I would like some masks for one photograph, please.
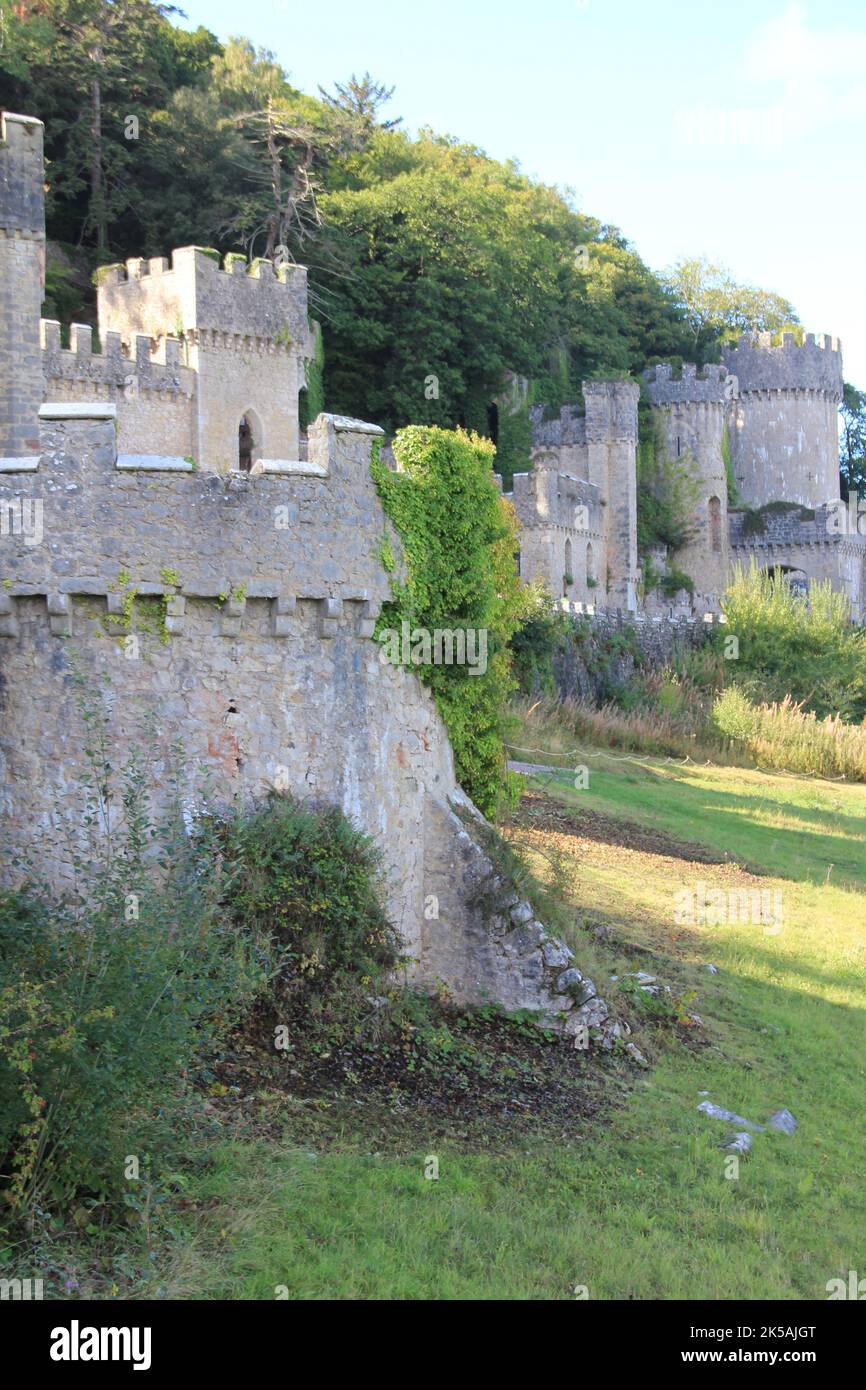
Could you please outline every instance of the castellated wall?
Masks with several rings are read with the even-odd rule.
[[[561,979],[572,958],[496,875],[484,849],[481,818],[456,783],[450,744],[432,699],[413,672],[383,664],[371,633],[391,582],[378,557],[388,525],[368,470],[374,426],[321,415],[310,431],[310,460],[292,475],[127,471],[120,463],[109,406],[44,408],[39,471],[0,473],[0,700],[0,808],[4,821],[3,879],[16,883],[15,851],[27,851],[40,877],[61,884],[69,877],[85,799],[85,731],[75,699],[74,674],[84,673],[91,696],[107,711],[115,763],[137,739],[147,713],[155,720],[158,759],[157,806],[167,791],[174,742],[185,750],[184,786],[191,802],[261,796],[273,786],[338,804],[383,849],[388,875],[388,908],[414,960],[409,974],[423,983],[444,982],[461,1003],[497,999],[509,1007],[534,1009],[565,1031],[605,1020],[607,1011],[588,981],[584,998],[566,991]],[[137,647],[111,633],[131,585],[143,596],[166,596],[165,639],[141,631]]]
[[[727,482],[722,445],[726,424],[726,367],[710,364],[699,375],[694,364],[683,364],[681,375],[674,377],[671,364],[660,364],[644,373],[647,393],[652,404],[666,454],[674,462],[680,461],[696,485],[691,525],[692,534],[688,544],[674,554],[674,563],[692,577],[695,584],[695,600],[698,607],[716,612],[727,583],[730,559],[728,537]]]
[[[298,459],[298,393],[305,385],[304,361],[313,355],[313,340],[307,317],[307,284],[305,268],[287,265],[275,270],[269,262],[256,262],[251,268],[239,259],[229,259],[226,268],[201,248],[189,247],[173,251],[170,270],[164,258],[128,260],[125,267],[110,267],[101,273],[98,295],[100,334],[117,333],[128,351],[137,339],[158,341],[171,334],[182,340],[182,364],[195,375],[191,453],[201,467],[221,472],[238,466],[238,426],[243,416],[252,424],[254,457],[277,462]]]
[[[636,452],[638,387],[629,381],[588,381],[583,384],[584,403],[564,406],[555,419],[545,421],[542,407],[529,410],[533,429],[533,470],[514,476],[513,501],[521,526],[521,577],[527,582],[540,579],[552,595],[577,602],[634,608],[637,573],[636,536]]]
[[[116,406],[118,452],[131,456],[146,455],[183,458],[196,457],[195,408],[196,380],[194,371],[185,365],[185,345],[176,338],[162,337],[154,348],[150,336],[136,335],[131,344],[123,344],[120,332],[107,330],[102,337],[102,352],[94,352],[92,327],[72,324],[69,349],[62,349],[60,324],[46,319],[40,324],[45,395],[50,402],[110,403]]]
[[[765,513],[762,518],[762,531],[747,533],[745,514],[738,509],[730,513],[730,535],[732,563],[747,568],[753,558],[760,568],[772,570],[780,566],[805,583],[828,580],[850,599],[855,618],[862,622],[866,616],[866,536],[856,529],[859,519],[850,508],[840,502],[837,507],[819,506],[812,517],[802,516],[796,511]]]
[[[736,379],[738,394],[732,402],[730,435],[734,473],[743,503],[755,507],[781,499],[812,507],[839,498],[838,437],[838,411],[843,389],[842,355],[838,339],[807,334],[803,346],[797,347],[793,334],[785,334],[781,345],[773,347],[770,334],[760,334],[755,338],[744,335],[737,346],[722,353],[725,367]]]
[[[42,369],[38,329],[44,278],[45,231],[42,190],[43,170],[43,125],[35,118],[4,112],[0,114],[0,230],[0,431],[0,458],[35,458],[39,451],[37,412],[42,399]]]

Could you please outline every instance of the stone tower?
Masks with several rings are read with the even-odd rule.
[[[842,356],[838,339],[807,334],[803,346],[797,347],[793,334],[784,334],[781,346],[771,347],[771,334],[763,333],[756,338],[744,335],[736,348],[726,350],[722,356],[726,368],[737,381],[731,411],[730,432],[733,469],[743,504],[756,508],[773,501],[797,502],[810,509],[840,497],[839,476],[838,412],[843,390]]]
[[[275,271],[270,261],[258,261],[250,269],[242,257],[228,257],[223,269],[215,252],[188,246],[173,252],[170,269],[166,258],[128,260],[125,266],[108,267],[101,273],[98,297],[100,337],[119,336],[122,351],[137,356],[139,340],[157,342],[171,335],[180,340],[180,361],[195,374],[191,450],[198,466],[209,471],[225,472],[239,467],[239,450],[247,450],[246,466],[259,461],[276,472],[283,463],[299,459],[298,392],[306,386],[304,362],[313,355],[314,343],[307,316],[307,271],[302,267],[287,264]]]
[[[39,333],[39,318],[44,285],[45,241],[42,122],[32,117],[2,112],[0,116],[0,322],[4,326],[0,344],[0,463],[14,461],[19,469],[36,468],[39,451],[38,411],[43,399],[42,357]]]
[[[521,574],[525,581],[541,580],[551,596],[569,603],[633,610],[635,606],[637,573],[636,540],[636,455],[638,386],[629,380],[600,380],[583,382],[583,402],[563,406],[555,418],[546,420],[544,407],[530,407],[533,437],[532,470],[514,476],[513,502],[521,524]]]
[[[663,363],[645,373],[647,391],[668,457],[674,461],[680,460],[696,484],[691,540],[675,557],[676,566],[691,576],[695,585],[695,597],[701,607],[716,611],[727,582],[729,559],[727,503],[727,481],[723,447],[726,424],[726,370],[724,366],[708,365],[699,376],[694,364],[684,364],[680,378],[675,378],[670,363]]]
[[[637,516],[636,467],[638,384],[628,380],[589,380],[581,385],[585,406],[588,481],[597,486],[607,508],[606,574],[598,576],[606,590],[608,606],[631,611],[635,609],[638,572],[636,523]]]

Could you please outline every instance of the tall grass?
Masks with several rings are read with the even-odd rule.
[[[726,593],[723,606],[727,619],[725,638],[736,637],[739,649],[733,665],[737,681],[754,702],[782,703],[786,697],[821,717],[838,715],[845,720],[860,721],[866,714],[866,631],[853,626],[850,602],[845,595],[833,590],[828,580],[811,585],[807,600],[796,594],[777,572],[774,576],[758,568],[753,558],[748,570],[738,568]]]
[[[838,714],[819,719],[813,711],[805,711],[788,697],[779,703],[754,705],[737,686],[731,686],[718,697],[713,708],[713,724],[720,733],[746,749],[759,767],[824,776],[838,776],[866,782],[866,728],[845,723]]]

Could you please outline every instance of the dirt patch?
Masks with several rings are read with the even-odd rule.
[[[524,1020],[512,1020],[493,1010],[461,1011],[437,1001],[418,1002],[422,1023],[410,1023],[401,998],[371,1015],[369,1031],[344,1041],[329,1041],[321,1027],[311,1029],[306,991],[288,989],[280,1006],[259,1007],[214,1065],[208,1100],[223,1120],[261,1136],[285,1135],[287,1125],[305,1135],[336,1128],[344,1136],[373,1128],[383,1138],[468,1140],[474,1147],[501,1148],[520,1136],[542,1135],[564,1139],[576,1139],[583,1124],[622,1092],[633,1081],[633,1070],[623,1058],[582,1052]],[[288,1025],[289,1048],[278,1052],[273,1045],[277,1025]]]
[[[700,843],[683,841],[664,831],[625,819],[613,818],[597,811],[584,811],[568,807],[535,789],[523,791],[522,800],[508,823],[520,828],[568,835],[611,846],[703,864],[724,864],[732,862]]]

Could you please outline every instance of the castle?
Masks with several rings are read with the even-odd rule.
[[[0,117],[0,450],[0,882],[19,885],[32,865],[39,882],[68,886],[87,838],[81,818],[88,799],[87,726],[76,696],[81,683],[95,701],[118,761],[142,740],[142,718],[151,717],[156,743],[152,800],[157,811],[180,786],[191,817],[205,796],[223,804],[277,790],[338,804],[384,853],[388,913],[402,935],[411,982],[446,987],[457,1003],[497,1001],[509,1009],[529,1009],[575,1039],[591,1027],[610,1042],[620,1026],[574,964],[571,951],[552,937],[487,856],[483,819],[457,783],[449,737],[432,698],[413,670],[391,665],[371,637],[393,577],[382,561],[384,537],[404,577],[400,546],[370,477],[371,449],[382,430],[359,420],[321,414],[300,448],[298,398],[311,348],[304,270],[228,261],[224,268],[197,248],[105,273],[99,286],[100,353],[93,353],[90,330],[72,326],[70,349],[61,348],[57,324],[39,323],[45,244],[41,121],[4,112]]]
[[[193,247],[103,270],[98,288],[99,352],[89,328],[73,325],[64,349],[57,323],[40,322],[45,252],[42,123],[6,112],[0,114],[0,809],[3,824],[0,882],[18,885],[32,862],[41,882],[69,884],[85,839],[81,816],[88,799],[87,730],[76,693],[82,684],[97,701],[110,743],[122,755],[140,739],[143,715],[151,715],[156,741],[154,805],[182,790],[191,815],[205,793],[224,804],[279,789],[336,803],[384,852],[388,912],[404,938],[410,981],[445,986],[458,1003],[489,1001],[533,1011],[567,1034],[594,1028],[609,1043],[621,1026],[560,944],[495,869],[487,853],[483,819],[457,783],[447,730],[414,670],[390,665],[371,638],[394,577],[405,577],[399,542],[369,474],[377,425],[321,413],[301,441],[299,402],[314,344],[303,268],[253,264]],[[841,378],[838,348],[808,341],[804,347],[741,344],[719,369],[650,372],[646,385],[672,455],[689,457],[699,485],[690,555],[699,604],[716,607],[733,554],[754,549],[810,576],[825,572],[863,604],[863,540],[823,533],[823,503],[837,495],[834,428]],[[513,501],[523,527],[520,567],[574,607],[637,609],[643,601],[636,546],[638,385],[626,380],[585,382],[582,407],[566,407],[553,422],[536,413],[533,470],[514,479]],[[765,540],[748,535],[726,503],[725,431],[738,484],[746,498],[774,500],[780,490],[814,516],[769,513]],[[137,610],[150,616],[139,628],[129,619]],[[396,561],[385,569],[383,539]]]
[[[648,557],[657,575],[673,564],[693,582],[693,594],[684,589],[665,602],[637,555],[637,509],[638,385],[630,382],[584,382],[582,404],[566,406],[550,421],[541,406],[530,408],[533,433],[532,470],[514,476],[512,499],[522,526],[521,573],[527,581],[537,579],[572,612],[611,608],[652,616],[693,613],[716,615],[735,565],[747,567],[752,556],[763,570],[780,569],[790,583],[803,592],[813,580],[828,580],[849,598],[855,620],[866,621],[866,524],[841,502],[838,459],[838,411],[844,389],[839,341],[806,334],[801,346],[787,333],[775,347],[770,334],[760,334],[722,352],[722,363],[698,370],[686,363],[678,375],[664,362],[644,373],[644,385],[654,421],[657,446],[692,482],[688,540],[672,557],[662,546]],[[728,476],[735,482],[737,502],[729,504]]]

